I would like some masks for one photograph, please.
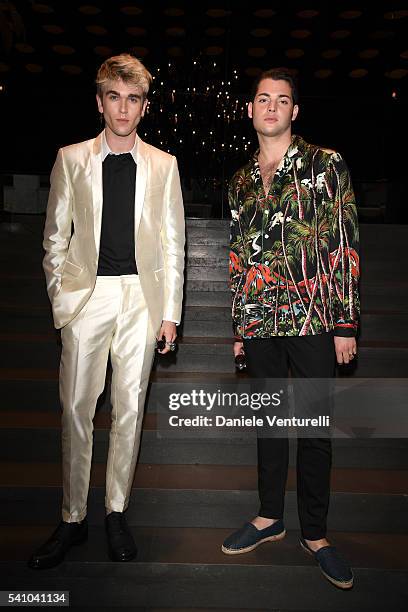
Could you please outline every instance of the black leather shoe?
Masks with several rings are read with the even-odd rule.
[[[36,550],[28,562],[28,566],[32,569],[46,569],[54,567],[63,561],[65,555],[71,546],[83,543],[88,538],[88,525],[86,517],[81,523],[76,522],[72,523],[61,521],[57,528],[50,537],[41,547]]]
[[[119,512],[112,512],[105,517],[105,524],[108,541],[108,549],[111,560],[124,562],[129,561],[135,558],[137,554],[137,549],[132,535],[130,531],[123,513]]]

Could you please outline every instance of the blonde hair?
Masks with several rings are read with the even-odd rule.
[[[102,98],[104,86],[108,81],[122,80],[126,83],[138,86],[142,89],[144,99],[147,95],[152,81],[152,75],[137,58],[129,54],[121,54],[109,58],[101,65],[97,73],[96,81],[97,93],[101,99]]]

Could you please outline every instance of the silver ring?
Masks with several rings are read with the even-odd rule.
[[[170,349],[170,351],[174,351],[176,350],[176,346],[177,346],[175,342],[166,342],[166,344]]]

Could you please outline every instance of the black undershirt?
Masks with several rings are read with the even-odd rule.
[[[105,159],[102,165],[103,187],[103,198],[102,221],[98,267],[97,276],[112,276],[132,274],[137,274],[137,268],[135,258],[134,215],[135,201],[136,167],[135,161],[130,153],[115,155],[110,153]]]

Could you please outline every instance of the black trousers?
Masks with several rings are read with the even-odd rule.
[[[244,340],[244,348],[246,357],[248,372],[253,378],[287,378],[289,367],[293,378],[333,378],[335,368],[335,352],[332,332],[314,336],[261,338]],[[316,540],[326,537],[328,507],[330,492],[331,442],[329,438],[298,438],[297,455],[297,491],[299,520],[303,537],[309,540]],[[258,437],[258,487],[261,506],[258,515],[269,518],[283,518],[284,500],[288,469],[289,451],[289,442],[287,438],[264,438]]]

